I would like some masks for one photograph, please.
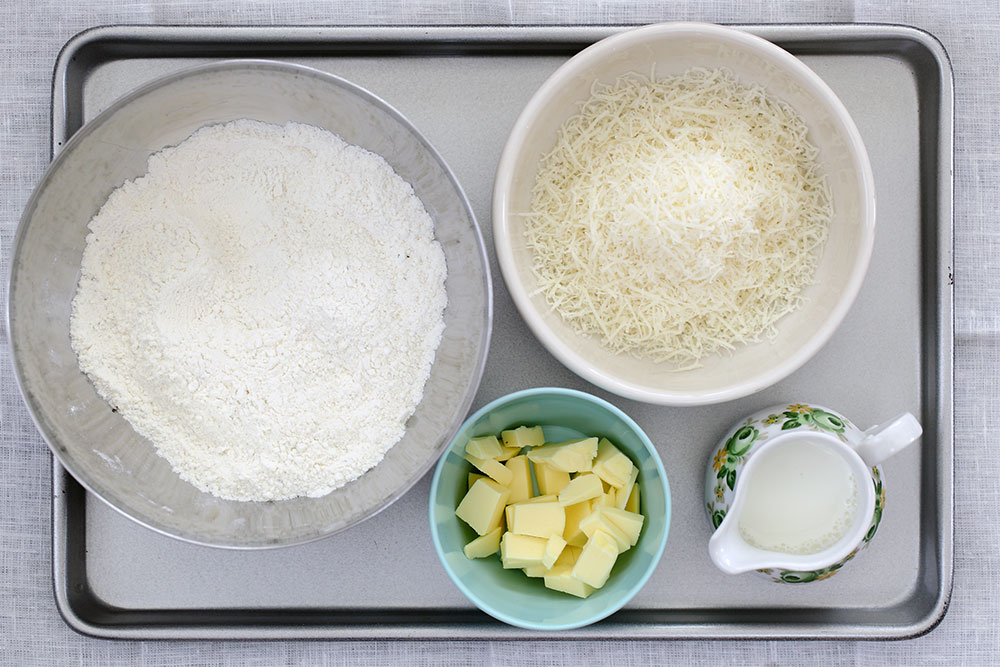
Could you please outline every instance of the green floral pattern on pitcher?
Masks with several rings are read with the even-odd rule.
[[[758,414],[746,420],[731,433],[711,458],[705,489],[707,514],[714,530],[719,527],[727,514],[734,496],[739,474],[748,456],[763,442],[767,441],[769,432],[802,429],[830,434],[847,443],[845,431],[854,427],[849,420],[828,410],[804,404],[791,404],[785,408]],[[780,583],[805,583],[827,579],[837,572],[870,542],[876,532],[882,516],[885,502],[885,493],[879,468],[875,467],[871,469],[876,499],[872,523],[861,544],[841,561],[823,569],[812,571],[794,571],[775,569],[762,569],[757,571]]]

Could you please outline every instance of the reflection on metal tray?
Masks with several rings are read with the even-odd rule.
[[[952,136],[951,70],[941,45],[927,34],[907,27],[867,25],[742,26],[741,27],[790,49],[827,81],[852,113],[867,144],[876,179],[879,215],[872,266],[856,303],[835,336],[816,357],[782,383],[744,399],[710,407],[665,408],[628,401],[597,390],[565,369],[530,335],[510,301],[494,264],[495,322],[491,353],[474,408],[515,389],[551,384],[593,391],[624,409],[652,436],[672,480],[674,518],[666,550],[654,577],[624,610],[596,625],[563,634],[532,633],[504,625],[475,610],[449,581],[432,550],[426,516],[428,477],[384,513],[319,543],[265,552],[220,551],[174,541],[137,526],[85,492],[56,464],[53,473],[54,574],[57,603],[68,624],[82,633],[114,638],[668,638],[695,637],[901,638],[932,629],[946,611],[952,578]],[[412,120],[440,150],[463,184],[484,230],[489,230],[491,183],[501,147],[519,111],[540,83],[562,62],[585,46],[624,27],[251,28],[109,27],[85,32],[70,41],[58,58],[53,89],[53,151],[88,119],[135,86],[182,67],[222,58],[265,57],[303,63],[344,77],[380,95]],[[835,405],[867,425],[908,409],[924,424],[923,442],[885,464],[887,503],[882,526],[870,548],[835,578],[807,585],[778,585],[756,576],[727,577],[713,568],[705,552],[710,529],[701,500],[704,461],[725,426],[743,414],[789,399]]]

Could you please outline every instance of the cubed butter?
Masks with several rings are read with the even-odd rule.
[[[499,526],[489,532],[476,538],[467,544],[463,550],[466,557],[471,559],[478,558],[484,558],[496,553],[499,549],[501,537],[503,529]]]
[[[522,569],[542,564],[548,539],[505,532],[501,538],[500,547],[502,565],[506,569]]]
[[[616,499],[615,506],[619,509],[624,509],[632,489],[636,483],[638,475],[638,468],[634,466],[625,484],[616,490]]]
[[[494,457],[495,460],[503,462],[508,460],[520,454],[521,449],[516,447],[503,447],[501,455]]]
[[[549,573],[550,569],[542,564],[540,564],[522,568],[526,576],[534,578],[540,578]]]
[[[510,505],[511,510],[508,516],[508,530],[516,534],[533,536],[547,539],[553,535],[561,536],[565,528],[565,509],[557,502],[546,502],[542,503],[522,503]]]
[[[588,542],[593,539],[593,535],[598,531],[602,531],[614,539],[619,552],[625,551],[631,547],[631,542],[629,536],[624,533],[617,525],[610,521],[603,511],[608,508],[604,506],[598,506],[592,513],[580,521],[580,528],[588,538]]]
[[[561,565],[572,565],[576,563],[582,550],[582,547],[567,544],[553,567],[557,567]]]
[[[529,427],[525,426],[521,426],[515,429],[506,430],[501,433],[501,438],[505,447],[516,447],[519,449],[526,447],[538,447],[543,445],[545,441],[542,426],[537,426]]]
[[[544,495],[557,494],[570,483],[570,478],[567,472],[555,469],[546,464],[533,461],[529,451],[528,458],[532,461],[536,480],[538,487],[540,493]]]
[[[587,536],[580,527],[580,521],[591,513],[589,502],[583,502],[565,507],[566,523],[563,536],[569,545],[581,547],[586,543]]]
[[[492,459],[485,459],[479,458],[466,454],[464,458],[481,471],[498,483],[504,486],[508,486],[511,482],[513,478],[513,474],[504,464]]]
[[[488,477],[484,475],[472,472],[468,472],[468,488],[470,489],[476,480],[481,479],[488,479]]]
[[[635,513],[640,514],[640,488],[638,483],[634,483],[624,508],[626,510]]]
[[[550,589],[570,594],[584,599],[594,592],[595,588],[572,576],[572,571],[574,566],[566,565],[553,567],[544,577],[544,585]]]
[[[484,535],[499,526],[501,517],[509,495],[509,489],[490,479],[482,479],[476,481],[460,503],[455,513],[462,520],[472,527],[478,535]]]
[[[619,488],[625,486],[634,466],[633,461],[606,438],[602,438],[599,442],[596,457],[593,463],[593,472],[610,485]]]
[[[563,550],[567,545],[566,541],[559,535],[553,535],[548,539],[542,563],[545,567],[549,568],[553,567]]]
[[[564,506],[573,505],[602,495],[604,492],[601,480],[598,476],[592,473],[586,473],[578,475],[572,479],[566,487],[558,493],[559,503]]]
[[[585,472],[591,470],[598,446],[598,438],[584,438],[546,445],[531,449],[528,453],[529,459],[534,463],[542,463],[556,470],[560,470],[567,473],[574,472]]]
[[[637,542],[643,525],[644,519],[642,515],[630,512],[623,509],[606,507],[601,509],[601,515],[621,530],[628,538],[630,546],[634,546]]]
[[[616,491],[613,486],[610,490],[594,498],[595,503],[594,507],[603,506],[614,507],[616,504]]]
[[[510,490],[510,496],[507,503],[517,503],[530,499],[533,491],[529,462],[526,456],[520,455],[512,458],[506,461],[505,465],[513,474],[512,480],[508,486]]]
[[[481,459],[492,459],[500,455],[503,449],[495,435],[488,435],[469,439],[464,452],[470,456]]]
[[[571,572],[572,577],[596,589],[601,588],[606,582],[617,559],[618,551],[615,539],[600,529],[596,531],[583,549]]]
[[[550,494],[546,495],[542,495],[531,498],[522,502],[529,503],[535,503],[554,502],[558,502],[558,496],[554,494]]]

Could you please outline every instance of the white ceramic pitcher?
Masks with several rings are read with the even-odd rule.
[[[756,570],[779,582],[803,583],[825,579],[836,572],[870,542],[879,525],[885,500],[885,493],[878,464],[917,440],[923,431],[913,414],[905,413],[884,424],[862,431],[838,413],[822,407],[797,403],[773,407],[754,414],[735,425],[712,451],[707,470],[705,492],[709,517],[716,531],[709,541],[709,554],[716,566],[730,575]],[[804,555],[762,549],[752,545],[742,536],[739,527],[740,516],[745,504],[749,480],[763,457],[757,455],[776,446],[808,441],[842,457],[857,483],[857,508],[849,526],[839,539],[821,551]]]

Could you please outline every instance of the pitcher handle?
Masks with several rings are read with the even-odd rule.
[[[857,452],[869,467],[875,466],[894,455],[917,440],[922,435],[922,427],[915,417],[911,413],[907,412],[884,424],[871,427],[864,432],[865,436],[855,448]]]

